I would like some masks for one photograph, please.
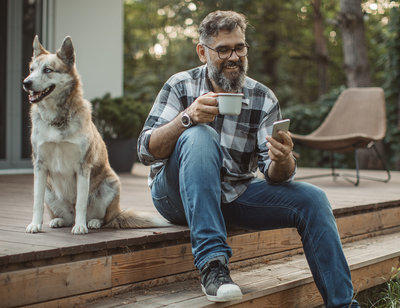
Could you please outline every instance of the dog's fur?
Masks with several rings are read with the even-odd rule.
[[[83,96],[80,77],[75,66],[75,53],[71,38],[67,36],[56,54],[51,54],[43,48],[36,35],[33,44],[33,56],[30,65],[30,74],[23,82],[24,90],[30,93],[32,130],[31,141],[33,150],[32,159],[34,167],[34,199],[32,223],[27,227],[26,232],[31,233],[41,232],[45,203],[51,215],[50,227],[72,226],[72,234],[88,234],[88,228],[95,229],[102,227],[121,228],[138,228],[168,226],[170,224],[160,216],[134,211],[121,211],[119,203],[120,195],[120,180],[109,164],[106,147],[98,131],[92,121],[91,104]]]

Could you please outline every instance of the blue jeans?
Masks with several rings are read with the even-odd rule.
[[[154,205],[163,217],[175,224],[188,224],[191,232],[191,242],[195,265],[199,270],[213,257],[223,255],[228,261],[233,252],[226,242],[227,234],[225,225],[252,230],[269,230],[283,228],[296,228],[301,237],[304,251],[315,281],[327,308],[334,307],[349,307],[352,300],[353,292],[350,272],[342,248],[334,216],[329,202],[324,192],[317,187],[307,183],[295,182],[270,185],[263,179],[254,179],[247,190],[235,201],[228,204],[221,203],[221,188],[220,171],[222,164],[222,156],[218,134],[211,128],[205,125],[197,125],[185,131],[180,137],[165,167],[157,174],[152,186],[152,196]],[[353,307],[358,307],[357,302],[353,302]]]

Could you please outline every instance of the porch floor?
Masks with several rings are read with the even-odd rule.
[[[46,215],[42,233],[34,234],[25,234],[25,228],[32,220],[33,186],[33,174],[28,175],[0,175],[0,282],[0,307],[13,307],[38,303],[39,307],[51,306],[56,303],[59,307],[71,305],[71,300],[81,303],[134,289],[190,279],[197,276],[190,250],[190,236],[188,228],[184,226],[175,226],[164,228],[125,230],[102,229],[89,231],[87,235],[71,235],[71,228],[51,229],[48,225],[49,219]],[[400,172],[391,172],[392,179],[387,183],[364,180],[356,187],[339,177],[334,181],[332,177],[316,178],[307,180],[323,189],[331,202],[343,244],[376,236],[400,232]],[[231,260],[233,266],[244,267],[253,264],[269,262],[287,256],[301,253],[301,243],[295,230],[288,229],[260,232],[228,228],[229,242],[235,254]],[[157,212],[152,204],[147,181],[148,168],[136,163],[131,174],[120,174],[122,186],[121,207]],[[328,170],[305,168],[299,168],[297,176],[305,176],[311,174],[329,173]],[[386,177],[384,171],[372,171],[361,170],[362,175]]]

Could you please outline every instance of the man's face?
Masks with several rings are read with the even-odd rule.
[[[248,64],[247,57],[238,57],[234,51],[229,59],[220,59],[218,53],[205,47],[208,69],[208,76],[215,87],[216,84],[218,91],[222,90],[226,92],[237,92],[244,86],[245,78],[248,68]],[[245,44],[245,37],[240,27],[237,27],[236,29],[229,33],[221,31],[209,46],[210,47],[216,50],[236,48]]]

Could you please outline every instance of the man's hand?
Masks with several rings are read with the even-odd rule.
[[[181,122],[182,111],[174,120],[154,130],[150,138],[149,146],[149,150],[152,155],[158,158],[162,158],[163,159],[169,157],[173,150],[179,137],[186,129]],[[194,124],[201,124],[211,122],[215,119],[215,117],[219,112],[217,106],[218,103],[216,99],[218,95],[212,92],[211,92],[199,97],[188,107],[186,111],[191,118]]]
[[[268,141],[267,146],[269,150],[268,154],[272,162],[268,170],[268,175],[271,180],[275,182],[280,182],[286,180],[291,176],[294,171],[295,167],[295,162],[292,155],[293,143],[290,132],[286,133],[282,131],[278,131],[278,133],[281,137],[283,141],[283,144],[269,136],[266,137],[267,141]]]
[[[215,117],[218,115],[219,111],[217,107],[216,107],[218,103],[216,99],[218,96],[215,92],[210,92],[206,94],[199,97],[188,107],[186,111],[191,118],[194,124],[202,124],[214,121]]]

